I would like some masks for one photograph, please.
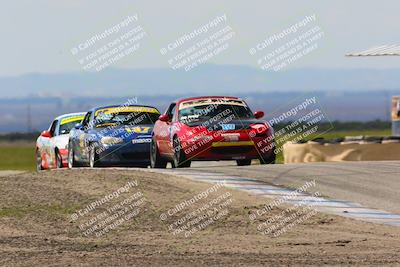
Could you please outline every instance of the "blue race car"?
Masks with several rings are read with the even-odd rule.
[[[160,113],[155,107],[134,105],[124,106],[115,105],[95,108],[87,112],[81,124],[77,125],[70,133],[68,149],[68,167],[85,166],[95,167],[102,166],[136,166],[145,167],[150,164],[150,149],[151,137],[154,124],[158,119]]]

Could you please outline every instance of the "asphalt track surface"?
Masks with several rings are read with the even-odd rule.
[[[315,188],[311,188],[311,192],[317,191],[323,195],[330,198],[346,200],[356,202],[370,208],[380,209],[396,213],[400,213],[400,161],[382,161],[378,162],[357,162],[307,163],[297,164],[255,165],[240,167],[235,166],[234,162],[193,162],[193,167],[186,170],[222,173],[226,175],[236,175],[248,178],[255,178],[266,183],[285,187],[296,188],[302,186],[308,181],[315,180],[316,184]]]
[[[289,188],[297,188],[302,186],[307,182],[315,180],[316,186],[308,189],[309,193],[317,192],[327,198],[344,200],[358,203],[368,208],[384,210],[390,212],[400,214],[400,161],[351,162],[333,162],[289,164],[262,165],[256,164],[238,167],[234,161],[223,161],[219,162],[192,162],[192,168],[172,169],[163,170],[164,173],[173,175],[175,170],[182,172],[215,173],[227,175],[238,176],[245,178],[256,179],[270,185]]]

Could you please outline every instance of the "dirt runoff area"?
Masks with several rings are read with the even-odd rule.
[[[310,215],[285,228],[281,225],[280,231],[270,226],[280,224],[284,218],[274,222],[275,218],[289,207],[278,206],[250,221],[249,215],[263,209],[270,200],[247,195],[243,192],[229,190],[220,185],[201,183],[175,177],[134,170],[77,169],[73,170],[49,171],[38,173],[0,173],[0,266],[224,266],[293,266],[350,265],[367,266],[400,265],[400,227],[372,224],[319,213]],[[290,208],[291,215],[303,207]]]

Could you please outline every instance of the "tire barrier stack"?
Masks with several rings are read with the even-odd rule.
[[[308,141],[288,142],[283,145],[283,149],[284,163],[328,162],[349,161],[369,161],[392,160],[400,160],[400,136],[387,136],[383,137],[377,136],[350,136],[346,137],[328,140],[328,139],[319,138]]]

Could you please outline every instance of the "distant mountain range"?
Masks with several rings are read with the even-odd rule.
[[[307,98],[316,97],[318,106],[326,115],[326,120],[353,121],[390,120],[390,97],[396,94],[400,94],[400,91],[391,91],[339,92],[282,92],[260,93],[229,93],[229,95],[235,95],[244,98],[248,103],[253,111],[260,110],[264,110],[266,119],[270,119],[287,111],[299,104]],[[66,113],[82,111],[86,111],[93,107],[111,104],[121,104],[125,103],[130,99],[137,99],[137,103],[156,106],[162,113],[171,101],[178,98],[190,95],[189,93],[184,95],[129,96],[125,97],[33,97],[6,99],[0,99],[0,133],[11,132],[22,132],[46,129],[54,117]]]
[[[209,65],[204,65],[187,72],[168,69],[108,69],[98,73],[80,72],[45,74],[36,73],[10,77],[0,77],[0,90],[2,94],[1,98],[36,96],[59,96],[63,97],[82,96],[116,96],[139,95],[179,94],[225,94],[229,93],[234,94],[248,92],[316,91],[391,90],[400,88],[400,69],[394,69],[379,70],[371,69],[298,69],[276,72],[268,72],[245,66]]]
[[[135,69],[131,70],[111,69],[98,73],[29,74],[13,77],[0,77],[0,133],[17,131],[40,130],[47,128],[52,118],[60,114],[87,110],[95,106],[123,103],[130,98],[136,98],[139,104],[153,105],[163,111],[171,100],[185,96],[198,95],[235,95],[244,98],[250,105],[252,109],[265,111],[267,119],[289,109],[297,102],[308,97],[316,97],[321,108],[328,116],[330,120],[351,121],[390,120],[390,99],[392,95],[400,95],[400,70],[393,69],[383,70],[358,69],[352,70],[324,70],[306,69],[290,70],[282,72],[266,72],[243,66],[226,66],[206,65],[189,72],[174,71],[167,69]]]

